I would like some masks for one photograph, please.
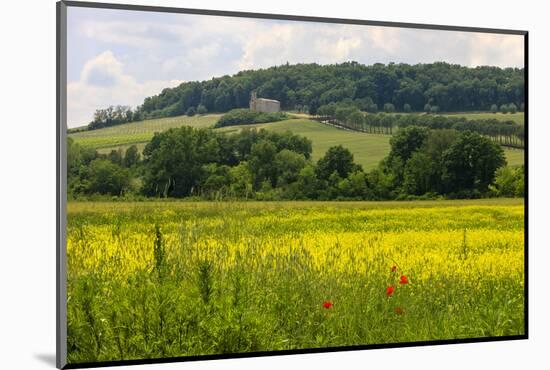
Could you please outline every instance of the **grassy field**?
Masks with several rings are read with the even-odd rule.
[[[68,275],[68,358],[70,363],[278,350],[524,334],[524,274],[523,199],[488,199],[465,201],[388,202],[218,202],[68,203]]]
[[[109,150],[120,147],[140,143],[144,144],[151,140],[155,132],[161,132],[173,128],[180,127],[185,125],[197,128],[205,128],[213,126],[221,115],[210,114],[201,116],[197,115],[192,117],[183,116],[155,119],[129,123],[106,128],[69,134],[76,142],[85,147],[89,147],[97,149],[106,148]]]
[[[283,132],[289,130],[296,134],[305,136],[312,140],[313,146],[312,158],[316,160],[323,156],[329,147],[340,144],[349,149],[354,155],[355,161],[363,166],[366,171],[375,167],[389,152],[389,135],[368,134],[344,130],[306,119],[306,115],[301,115],[300,118],[271,123],[253,125],[225,127],[217,130],[230,133],[239,131],[244,127],[264,128],[277,132]],[[121,125],[109,128],[70,134],[80,145],[97,149],[101,153],[107,153],[114,149],[122,148],[124,150],[131,145],[136,145],[141,152],[154,133],[164,131],[170,128],[186,125],[199,128],[212,127],[220,115],[206,115],[190,117],[183,116],[150,120]],[[507,160],[510,165],[520,165],[524,163],[524,154],[523,150],[504,148]],[[465,115],[472,118],[478,115],[489,115],[493,117],[499,117],[510,116],[523,117],[523,113],[509,114],[474,113]]]
[[[504,151],[508,165],[515,166],[520,166],[524,164],[524,150],[508,148],[504,147]]]
[[[442,114],[448,116],[452,116],[463,117],[474,120],[479,119],[495,119],[503,121],[511,120],[519,124],[524,125],[524,112],[518,112],[513,114],[507,113],[506,114],[502,113],[478,112],[480,113],[460,113]]]

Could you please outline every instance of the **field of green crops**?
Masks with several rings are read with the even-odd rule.
[[[68,276],[68,358],[70,363],[341,346],[524,334],[524,209],[522,199],[489,199],[466,201],[388,202],[141,202],[69,202],[67,234]]]

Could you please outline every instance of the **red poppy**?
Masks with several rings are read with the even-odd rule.
[[[404,313],[403,309],[400,307],[396,307],[394,310],[396,314],[400,315]]]
[[[333,303],[330,301],[324,301],[323,306],[325,309],[329,309],[333,307]]]
[[[396,272],[397,270],[397,266],[395,265],[393,265],[391,269],[391,272]]]
[[[395,290],[395,286],[391,285],[387,287],[386,292],[387,296],[389,297],[393,294]]]
[[[403,274],[400,278],[400,279],[399,283],[402,284],[408,284],[408,280],[406,276],[404,275]]]

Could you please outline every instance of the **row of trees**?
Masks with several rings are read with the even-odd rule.
[[[232,76],[225,76],[205,81],[186,82],[174,88],[166,88],[159,94],[148,98],[130,115],[132,120],[181,115],[191,112],[226,112],[235,108],[248,107],[250,94],[254,90],[261,96],[279,100],[283,109],[303,111],[305,107],[312,114],[316,114],[318,107],[333,102],[350,102],[362,111],[375,112],[379,110],[390,111],[421,112],[427,109],[431,112],[442,111],[459,111],[488,110],[494,105],[498,107],[514,104],[517,108],[522,106],[524,101],[524,70],[519,68],[478,67],[472,68],[440,62],[429,64],[377,64],[366,66],[353,61],[340,64],[327,65],[309,64],[283,65],[265,69],[242,71]],[[101,113],[94,128],[112,121]]]
[[[487,137],[502,145],[523,148],[525,131],[523,125],[518,124],[511,120],[502,121],[497,119],[483,119],[471,120],[464,117],[416,114],[389,114],[385,113],[365,114],[353,105],[331,103],[319,107],[317,119],[322,121],[327,122],[346,128],[358,131],[382,134],[393,134],[395,127],[403,128],[412,126],[425,127],[433,129],[454,129],[460,131],[471,131]]]
[[[136,121],[140,121],[148,117],[148,115],[143,113],[139,106],[136,110],[129,106],[123,106],[119,105],[117,106],[110,106],[104,109],[96,109],[93,120],[86,126],[87,130],[91,130],[103,128]],[[197,114],[202,115],[208,113],[208,110],[203,105],[199,104],[197,107],[191,106],[185,111],[185,115],[192,117]],[[74,130],[75,131],[81,131],[82,128]]]
[[[94,119],[88,125],[88,129],[92,130],[130,122],[137,121],[141,120],[141,114],[139,110],[133,110],[130,106],[119,105],[115,106],[110,106],[105,109],[97,109],[94,114]]]
[[[104,155],[82,148],[70,140],[68,154],[69,189],[72,196],[99,194],[122,195],[132,193],[148,197],[183,197],[196,196],[208,199],[316,199],[320,200],[339,199],[365,199],[372,200],[443,196],[452,197],[477,197],[491,194],[510,195],[510,188],[514,189],[513,195],[519,195],[523,190],[518,187],[518,172],[500,181],[495,181],[496,171],[506,165],[501,147],[476,133],[451,130],[433,130],[423,127],[411,127],[400,130],[391,138],[391,151],[376,169],[366,173],[354,160],[352,153],[342,146],[333,146],[316,162],[311,159],[312,146],[309,139],[289,133],[280,134],[262,130],[243,130],[237,134],[225,135],[209,130],[198,130],[187,126],[157,134],[144,149],[142,161],[137,154],[137,148],[131,147],[124,153],[117,151]]]

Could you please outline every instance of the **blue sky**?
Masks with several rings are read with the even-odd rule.
[[[353,60],[364,64],[398,62],[415,64],[442,61],[470,66],[489,65],[504,67],[523,67],[523,36],[444,31],[405,29],[401,28],[253,19],[228,17],[68,7],[68,127],[86,125],[92,118],[95,109],[119,104],[135,106],[141,104],[144,98],[159,93],[163,88],[175,86],[184,81],[208,79],[226,74],[232,74],[244,69],[256,69],[287,63],[312,62],[327,64]]]

